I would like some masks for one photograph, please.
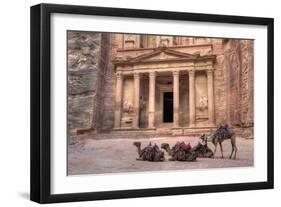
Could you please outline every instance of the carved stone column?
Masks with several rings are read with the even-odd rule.
[[[153,71],[149,73],[149,106],[148,123],[148,128],[154,128],[155,110],[155,83],[156,75],[155,71]]]
[[[207,70],[207,74],[208,88],[208,111],[209,121],[209,125],[213,126],[214,124],[215,117],[214,110],[214,94],[213,89],[214,91],[213,86],[213,70]]]
[[[189,72],[189,124],[191,127],[195,126],[195,71],[191,70]]]
[[[121,72],[117,72],[116,86],[116,90],[115,105],[115,118],[114,127],[117,129],[121,127],[121,114],[122,98],[123,82],[123,77]]]
[[[135,128],[139,128],[139,103],[140,87],[140,75],[137,71],[135,74],[134,72],[134,110],[135,114],[133,126]]]
[[[173,115],[173,119],[174,127],[178,127],[179,125],[179,71],[173,71],[173,109],[174,107]]]

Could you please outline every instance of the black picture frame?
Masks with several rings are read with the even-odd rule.
[[[274,72],[273,68],[274,56],[274,20],[270,18],[205,14],[146,10],[125,9],[82,6],[47,4],[40,4],[31,7],[31,35],[30,39],[31,43],[31,55],[30,59],[31,65],[31,143],[30,161],[31,163],[30,186],[30,200],[40,203],[46,203],[114,199],[154,196],[161,196],[187,194],[249,190],[264,189],[272,189],[274,186],[274,139]],[[225,23],[255,25],[262,25],[267,27],[267,61],[267,115],[267,181],[263,182],[256,182],[232,184],[223,184],[198,186],[145,189],[97,192],[91,192],[68,194],[51,194],[50,172],[51,168],[50,152],[51,150],[50,132],[51,128],[51,94],[50,45],[50,36],[51,28],[50,15],[53,13],[61,13],[121,17],[146,18],[168,20],[175,20],[214,23]]]

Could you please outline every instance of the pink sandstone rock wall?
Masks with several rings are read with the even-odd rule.
[[[77,32],[73,31],[68,33],[68,132],[70,137],[74,137],[78,134],[83,134],[101,132],[110,132],[114,126],[115,90],[116,79],[114,66],[112,62],[115,58],[133,57],[151,52],[157,45],[156,41],[161,41],[155,36],[149,36],[142,40],[142,47],[148,48],[140,48],[135,45],[134,48],[128,48],[123,44],[133,44],[131,40],[135,40],[134,44],[140,44],[141,39],[136,39],[136,36],[130,36],[128,42],[124,43],[124,36],[119,34],[100,33],[90,32]],[[188,38],[181,38],[181,42],[176,44],[172,42],[178,40],[169,38],[165,40],[175,50],[192,54],[211,54],[216,55],[214,81],[215,119],[217,125],[221,123],[228,123],[236,127],[242,128],[241,133],[248,137],[253,137],[253,40],[229,40],[205,38]],[[141,86],[140,93],[143,97],[144,101],[148,101],[148,78],[144,77],[141,81]],[[140,122],[141,127],[147,127],[147,109],[143,108],[140,115],[144,121]],[[180,113],[184,113],[188,108],[187,100],[180,103]],[[186,116],[180,116],[180,124],[185,125],[188,121],[188,112]],[[181,77],[180,84],[188,85],[188,75]],[[187,90],[189,87],[180,87],[180,93],[184,94],[183,90]],[[186,103],[186,107],[181,106]],[[185,44],[183,48],[181,44]]]

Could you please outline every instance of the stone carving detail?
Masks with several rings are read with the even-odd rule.
[[[203,111],[203,110],[208,108],[208,99],[205,97],[200,97],[199,101],[199,105],[198,106],[199,110]]]
[[[253,62],[252,55],[252,47],[251,43],[247,40],[242,40],[240,43],[241,63],[241,119],[242,125],[247,126],[251,125],[252,121],[252,107],[251,109],[253,99],[251,91],[253,90],[252,85],[252,80],[250,79],[252,70],[252,60]]]
[[[227,84],[228,92],[228,115],[230,122],[232,125],[239,126],[241,122],[240,115],[240,84],[240,68],[241,66],[239,48],[240,48],[239,41],[237,40],[230,40],[226,43],[225,52],[225,61],[229,79]]]
[[[134,35],[126,34],[128,35],[124,35],[124,48],[134,48],[138,46],[138,40],[139,36],[138,35]]]
[[[134,109],[133,104],[126,100],[125,99],[123,106],[123,111],[127,113],[133,113],[134,111]]]
[[[225,57],[226,67],[228,70],[228,74],[229,80],[228,87],[229,117],[231,125],[244,126],[251,126],[253,122],[253,74],[253,45],[252,41],[248,40],[229,40],[226,44]]]
[[[162,47],[166,47],[169,46],[169,39],[167,38],[163,38],[161,39],[160,40],[160,45],[158,46]]]
[[[196,116],[196,120],[202,122],[207,121],[208,117],[208,85],[207,87],[208,82],[207,78],[206,73],[202,73],[197,72],[195,76],[195,107],[196,113],[195,111]]]

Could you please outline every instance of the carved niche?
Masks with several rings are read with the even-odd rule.
[[[123,87],[123,91],[122,98],[123,96],[122,107],[122,114],[121,123],[122,127],[132,127],[132,125],[134,118],[134,81],[132,77],[126,77],[128,78],[124,78]]]
[[[135,48],[139,47],[139,43],[140,35],[135,35],[128,34],[124,35],[124,48],[127,49],[131,48]]]
[[[208,120],[208,104],[207,81],[207,77],[205,72],[203,71],[199,71],[201,72],[196,72],[195,79],[195,91],[196,109],[196,120],[200,122],[200,121],[204,121]]]

